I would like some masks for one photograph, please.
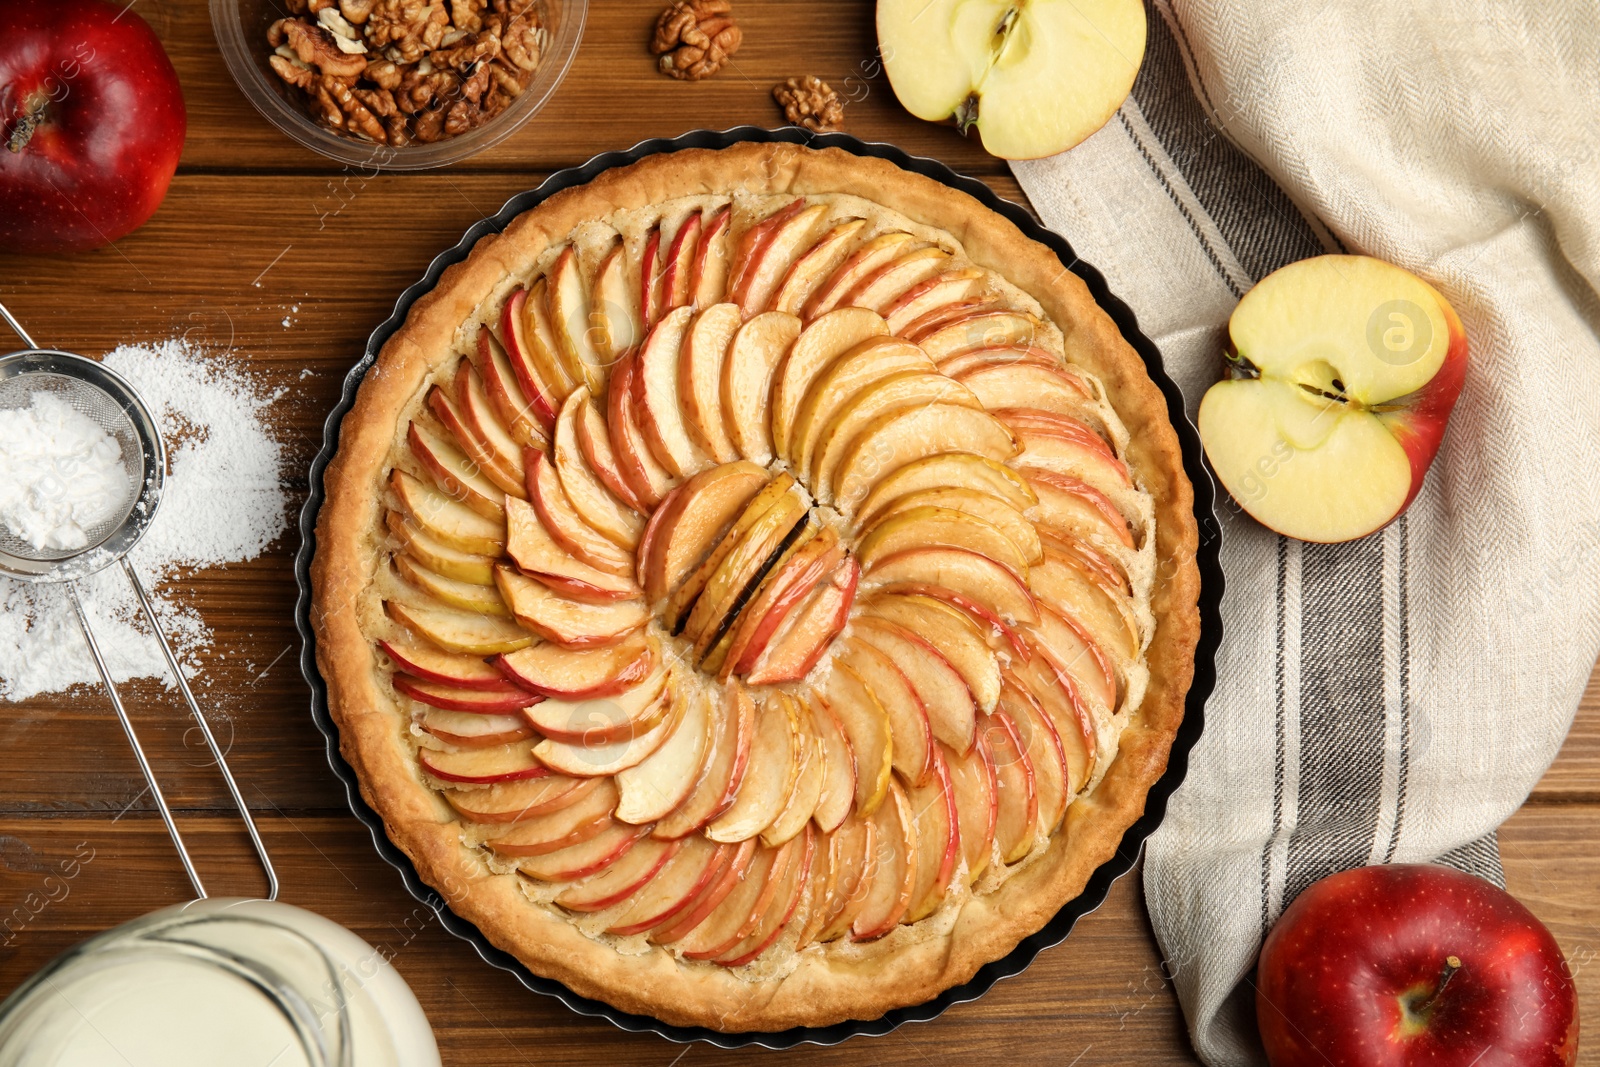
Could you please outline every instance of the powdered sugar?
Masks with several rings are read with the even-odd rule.
[[[37,550],[58,551],[80,549],[89,544],[88,532],[111,521],[120,507],[124,515],[133,490],[117,441],[94,422],[51,391],[32,393],[28,407],[0,411],[0,524]]]
[[[128,379],[141,394],[167,441],[170,467],[156,519],[129,558],[153,590],[159,616],[187,673],[193,674],[197,655],[211,645],[211,633],[198,613],[176,600],[177,579],[187,571],[256,558],[284,531],[287,515],[283,445],[271,431],[271,407],[283,392],[266,390],[245,371],[237,357],[208,354],[176,338],[150,346],[122,346],[105,357],[105,364]],[[54,586],[25,584],[0,579],[0,698],[16,701],[99,681],[64,591]],[[110,669],[116,679],[163,676],[161,653],[140,619],[137,603],[119,568],[110,568],[78,584]]]

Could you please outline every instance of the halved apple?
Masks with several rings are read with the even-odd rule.
[[[1009,716],[998,709],[979,727],[984,733],[995,764],[996,808],[995,840],[1002,862],[1009,865],[1022,859],[1031,852],[1038,837],[1039,807],[1035,770],[1026,748]]]
[[[647,833],[644,829],[613,821],[598,834],[586,840],[555,851],[524,858],[518,863],[518,873],[525,877],[545,882],[567,882],[585,878],[622,860]]]
[[[805,704],[789,694],[775,691],[772,698],[788,702],[795,719],[797,741],[796,754],[797,766],[793,785],[779,812],[761,833],[762,842],[770,847],[782,844],[808,830],[822,793],[826,769],[811,710]]]
[[[652,327],[633,360],[631,386],[634,392],[632,410],[644,433],[644,439],[657,460],[673,479],[683,479],[710,465],[713,461],[694,442],[684,421],[684,404],[679,392],[679,368],[686,333],[694,314],[689,307],[680,307],[669,312]]]
[[[979,710],[989,712],[995,708],[1000,689],[1000,668],[995,655],[976,626],[967,615],[932,597],[914,594],[878,593],[868,599],[863,606],[863,612],[896,623],[908,630],[924,636],[961,675],[969,689]]]
[[[770,419],[771,438],[774,452],[781,458],[791,458],[791,432],[801,403],[816,377],[838,358],[864,342],[887,334],[887,326],[882,317],[869,310],[849,307],[838,309],[812,321],[797,336],[772,379]]]
[[[421,466],[426,470],[440,490],[480,514],[492,519],[503,519],[503,503],[506,493],[486,477],[476,463],[448,440],[413,421],[408,427],[407,436],[410,449]]]
[[[554,463],[548,454],[529,448],[525,460],[529,497],[538,522],[555,542],[590,567],[609,572],[625,583],[632,568],[632,560],[628,553],[587,523],[574,506],[562,485]],[[508,526],[513,510],[508,505]],[[520,508],[517,513],[526,516]]]
[[[672,699],[683,703],[684,707],[669,735],[655,752],[634,767],[622,771],[616,776],[621,798],[615,816],[626,822],[643,825],[664,818],[687,799],[708,767],[713,743],[720,739],[720,728],[723,722],[720,701],[713,701],[700,688],[681,685],[675,688]]]
[[[866,225],[866,220],[861,218],[849,218],[838,222],[818,239],[791,265],[770,302],[770,309],[799,315],[815,290],[827,276],[834,272],[851,250],[854,238]]]
[[[730,262],[729,241],[732,207],[728,205],[716,211],[704,224],[695,255],[690,288],[693,306],[708,307],[724,300]]]
[[[1135,545],[1133,532],[1128,521],[1104,493],[1078,478],[1038,468],[1023,466],[1017,471],[1026,479],[1039,498],[1036,523],[1091,542],[1119,544],[1130,549]]]
[[[385,517],[385,524],[399,548],[435,572],[460,581],[482,585],[492,583],[492,574],[495,558],[487,555],[464,552],[439,540],[396,511],[388,511]]]
[[[465,611],[510,618],[510,611],[493,585],[487,586],[450,578],[431,570],[419,563],[410,554],[400,553],[393,557],[395,568],[401,578],[413,588],[443,605]]]
[[[427,681],[469,689],[498,689],[505,679],[493,666],[480,657],[453,654],[423,645],[400,640],[379,639],[378,644],[400,670]]]
[[[1043,338],[1045,330],[1043,322],[1032,314],[1015,309],[984,306],[942,321],[934,320],[918,328],[908,329],[907,338],[922,347],[936,363],[962,353],[984,348],[1033,345]]]
[[[884,799],[887,793],[893,761],[894,740],[889,715],[875,693],[844,659],[835,662],[822,691],[822,697],[839,722],[855,756],[856,772],[855,811],[862,816],[870,815]]]
[[[1047,839],[1060,826],[1072,795],[1070,785],[1071,777],[1062,743],[1053,720],[1033,696],[1008,677],[1003,685],[999,706],[1009,718],[1034,770],[1037,799],[1039,833]]]
[[[444,791],[444,798],[463,817],[474,822],[490,824],[511,824],[571,808],[590,798],[598,791],[604,799],[608,783],[603,780],[569,778],[564,776],[549,775],[527,780],[502,783],[479,789]],[[608,809],[597,814],[609,814]]]
[[[948,590],[1012,623],[1029,623],[1038,621],[1039,610],[1028,587],[1014,572],[983,555],[968,550],[938,546],[908,549],[879,559],[864,572],[871,588],[892,592],[901,587],[928,585]]]
[[[771,400],[775,373],[801,332],[801,319],[787,312],[773,311],[755,316],[743,324],[733,338],[723,364],[721,392],[725,428],[735,449],[746,458],[764,466],[772,459]]]
[[[722,407],[722,383],[725,358],[743,321],[738,305],[724,302],[701,310],[691,324],[684,339],[678,371],[678,395],[683,406],[684,423],[693,442],[717,463],[728,463],[739,459],[739,454],[727,430]]]
[[[911,372],[932,373],[936,369],[923,352],[915,346],[891,337],[875,337],[859,344],[838,357],[814,378],[796,412],[791,433],[791,456],[796,470],[809,471],[814,450],[823,430],[842,407],[857,395],[878,382],[898,374]]]
[[[837,662],[851,671],[872,693],[887,714],[892,742],[891,757],[894,769],[910,784],[917,785],[927,781],[932,772],[933,736],[926,708],[916,690],[896,662],[875,645],[854,637],[844,639],[844,651]]]
[[[584,522],[620,548],[630,550],[636,546],[644,524],[638,513],[615,495],[584,454],[579,442],[578,426],[587,411],[592,410],[587,386],[570,394],[555,423],[551,456],[561,485],[576,512]]]
[[[825,528],[776,567],[741,613],[731,636],[719,675],[723,679],[735,673],[742,674],[750,670],[765,651],[790,613],[803,602],[843,557],[844,549],[832,527]]]
[[[753,684],[771,684],[802,680],[813,669],[833,639],[847,625],[860,574],[856,561],[847,557],[779,629],[765,653],[758,658],[746,677]]]
[[[932,773],[926,785],[909,787],[907,796],[916,826],[918,864],[910,902],[902,921],[915,922],[933,913],[942,903],[953,880],[957,864],[962,854],[959,832],[959,814],[947,764],[940,748],[933,749]]]
[[[676,589],[680,582],[704,562],[736,519],[745,511],[769,480],[766,471],[752,463],[736,462],[701,472],[675,490],[676,496],[657,510],[661,520],[648,547],[641,544],[640,565],[646,597],[652,603]],[[652,516],[653,527],[658,515]]]
[[[902,104],[915,116],[932,121],[952,120],[964,131],[976,126],[988,153],[1008,159],[1031,159],[1058,154],[1078,144],[1105,124],[1130,93],[1144,53],[1147,29],[1144,6],[1136,0],[1034,0],[1022,5],[1009,0],[880,0],[876,10],[878,35],[891,85]]]
[[[784,694],[775,693],[757,705],[755,730],[751,744],[748,767],[732,806],[705,827],[704,834],[715,841],[735,842],[756,836],[772,824],[790,797],[800,770],[801,742],[796,704]]]
[[[837,829],[853,809],[855,794],[856,761],[848,740],[838,719],[820,696],[813,692],[804,702],[809,710],[823,767],[822,784],[812,816],[813,822],[822,833],[830,833]]]
[[[569,648],[587,648],[614,642],[638,629],[648,621],[649,616],[640,601],[621,601],[603,604],[581,602],[560,595],[541,583],[507,566],[499,566],[495,572],[496,582],[517,622],[543,637]],[[511,651],[515,650],[497,648],[492,651]]]
[[[531,746],[524,742],[458,750],[445,750],[423,747],[417,750],[419,765],[432,777],[445,782],[483,785],[545,777],[552,773],[533,756]]]
[[[532,644],[535,638],[515,622],[486,615],[443,608],[429,608],[391,600],[385,602],[385,611],[396,621],[446,651],[478,656],[485,656],[514,651]]]
[[[555,772],[580,777],[613,776],[620,772],[636,766],[658,750],[670,735],[683,713],[684,704],[672,699],[671,695],[663,691],[657,698],[656,705],[665,711],[653,724],[635,723],[631,735],[605,741],[591,731],[585,731],[580,739],[560,740],[551,735],[534,747],[534,755]]]
[[[1016,549],[1015,553],[1032,564],[1043,558],[1043,546],[1036,528],[1017,507],[986,491],[951,486],[921,490],[900,497],[880,510],[875,522],[882,523],[897,515],[927,507],[956,512],[978,519],[1000,530]],[[1018,572],[1021,577],[1026,575],[1026,568]]]
[[[548,398],[541,396],[535,401],[528,397],[516,377],[505,349],[486,325],[479,329],[477,345],[470,356],[482,380],[494,412],[519,444],[541,446],[546,442],[553,420],[554,410],[547,407]]]
[[[917,868],[922,860],[918,853],[918,835],[914,813],[904,790],[898,781],[892,779],[887,800],[873,814],[878,861],[873,882],[859,911],[852,922],[851,933],[854,940],[865,941],[882,937],[898,926],[909,909],[917,883]]]
[[[857,544],[856,555],[868,569],[881,559],[912,548],[934,546],[961,548],[976,552],[998,562],[1021,576],[1030,571],[1027,559],[1003,530],[979,516],[946,508],[919,506],[877,518]]]
[[[613,695],[548,699],[522,709],[523,717],[544,735],[563,742],[601,744],[632,739],[651,730],[677,710],[663,703],[663,697],[670,697],[667,688],[669,673],[666,665],[657,661],[645,677],[632,686]]]
[[[618,906],[641,890],[658,875],[683,846],[680,842],[663,842],[646,838],[635,840],[624,854],[560,893],[555,899],[556,903],[567,910],[582,913],[594,913]]]
[[[638,686],[655,670],[660,658],[655,642],[643,634],[597,649],[574,651],[552,643],[545,643],[498,657],[493,664],[507,678],[531,692],[565,700],[581,700],[612,696]]]
[[[747,691],[735,683],[724,688],[711,698],[717,703],[704,770],[688,797],[658,822],[653,833],[659,839],[676,839],[695,832],[720,815],[734,802],[747,769],[755,722],[755,706]]]
[[[394,689],[405,696],[443,710],[495,715],[509,714],[539,702],[540,697],[507,682],[501,689],[466,689],[410,677],[398,672],[391,679]]]
[[[596,271],[589,302],[589,332],[599,364],[606,367],[623,352],[639,343],[644,334],[645,327],[641,320],[641,309],[632,296],[624,244],[619,242],[605,257]]]
[[[536,359],[533,352],[533,341],[529,339],[526,306],[529,295],[527,290],[518,287],[507,299],[502,309],[499,338],[506,358],[506,365],[535,419],[547,430],[552,423],[561,403],[556,394],[561,381],[552,382],[542,360]],[[480,355],[484,354],[480,334]]]
[[[976,705],[970,690],[961,676],[940,651],[923,636],[880,618],[861,616],[854,621],[853,632],[889,656],[906,676],[925,708],[934,737],[959,752],[968,752],[973,742]]]
[[[546,309],[558,356],[568,376],[575,384],[587,384],[592,392],[598,392],[604,381],[604,367],[611,362],[595,345],[588,296],[574,247],[567,245],[559,254],[545,275],[548,280]]]
[[[507,553],[522,571],[537,578],[557,592],[575,599],[598,603],[633,599],[642,595],[642,590],[628,578],[594,567],[573,555],[553,538],[531,505],[513,498],[508,505],[508,538]]]
[[[808,320],[814,320],[846,304],[845,297],[864,280],[883,267],[917,246],[916,238],[903,231],[893,231],[874,236],[850,253],[821,286],[814,291],[805,305],[803,316]]]
[[[898,335],[912,324],[923,320],[940,309],[964,303],[981,293],[984,283],[984,274],[980,269],[970,266],[944,270],[911,285],[879,308],[889,324],[891,332]]]
[[[855,517],[855,528],[866,526],[886,507],[909,494],[931,489],[958,488],[987,493],[1004,501],[1018,511],[1024,511],[1038,503],[1037,494],[1016,471],[991,459],[965,452],[951,452],[932,455],[905,465],[880,481],[858,507]]]
[[[779,286],[798,259],[814,242],[816,228],[828,211],[827,204],[817,204],[795,211],[786,209],[771,218],[772,226],[738,271],[729,297],[730,301],[738,304],[747,317],[766,310]]]
[[[637,364],[636,353],[626,354],[613,365],[608,388],[606,421],[611,445],[621,477],[629,488],[630,495],[642,505],[637,509],[646,511],[654,507],[674,485],[672,477],[655,458],[648,445],[636,417],[633,380]]]
[[[607,779],[589,779],[600,783],[579,801],[557,810],[523,818],[507,832],[484,842],[485,846],[498,855],[516,858],[546,855],[593,839],[616,825],[609,813],[616,800],[615,786]]]
[[[704,223],[703,213],[696,210],[689,213],[677,227],[663,260],[664,265],[658,290],[661,313],[692,303],[694,295],[691,288],[692,273]]]

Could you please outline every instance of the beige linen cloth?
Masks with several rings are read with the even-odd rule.
[[[1600,644],[1600,12],[1581,0],[1157,0],[1149,5],[1150,45],[1132,98],[1102,131],[1068,154],[1013,166],[1032,203],[1135,311],[1193,409],[1218,372],[1226,320],[1241,294],[1272,269],[1306,256],[1342,249],[1382,257],[1424,275],[1447,295],[1467,326],[1472,362],[1455,416],[1422,493],[1402,521],[1358,543],[1316,547],[1275,536],[1223,503],[1224,639],[1204,734],[1161,828],[1148,844],[1144,882],[1151,916],[1200,1056],[1210,1065],[1260,1064],[1251,979],[1263,933],[1304,886],[1337,869],[1382,862],[1442,861],[1498,879],[1497,826],[1520,805],[1560,747]]]

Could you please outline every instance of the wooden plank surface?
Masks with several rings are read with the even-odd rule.
[[[221,350],[286,394],[271,413],[297,472],[311,459],[344,373],[400,292],[469,226],[553,170],[654,135],[780,121],[768,90],[788,75],[819,73],[849,95],[849,132],[940,158],[1022,202],[1006,170],[952,130],[909,120],[876,70],[868,0],[738,4],[747,42],[727,71],[709,82],[686,86],[657,76],[644,47],[658,0],[595,0],[582,52],[544,113],[502,146],[444,173],[373,177],[351,172],[292,145],[249,108],[223,68],[200,0],[139,0],[136,8],[162,35],[184,82],[192,124],[182,169],[165,206],[147,227],[110,249],[78,256],[0,256],[0,295],[44,343],[97,354],[123,342],[181,335]],[[745,1062],[751,1054],[674,1046],[577,1016],[486,966],[411,899],[348,810],[309,715],[292,620],[294,539],[286,534],[262,560],[183,578],[180,585],[216,633],[216,646],[203,657],[206,703],[284,877],[284,899],[321,911],[390,951],[429,1013],[449,1065]],[[188,889],[103,696],[94,691],[0,707],[0,924],[0,995],[81,937],[185,897]],[[1062,944],[979,1001],[878,1040],[764,1057],[818,1063],[1002,1063],[1019,1058],[1076,1065],[1193,1063],[1180,1014],[1132,876]],[[1600,673],[1595,676],[1567,744],[1534,795],[1500,834],[1510,886],[1551,926],[1571,958],[1588,1002],[1600,993],[1600,706]],[[169,694],[153,682],[131,686],[130,705],[215,892],[252,894],[262,886],[241,831],[225,815],[226,796]],[[62,894],[45,880],[81,844],[94,854]],[[306,486],[293,484],[296,511]]]

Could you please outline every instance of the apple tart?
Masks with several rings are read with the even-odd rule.
[[[364,379],[326,476],[313,570],[318,656],[344,753],[390,836],[456,911],[535,972],[623,1010],[729,1032],[873,1018],[960,984],[1043,926],[1113,852],[1163,770],[1191,676],[1198,627],[1193,500],[1163,397],[1115,326],[1059,258],[968,196],[880,160],[780,143],[659,154],[554,195],[482,241],[413,307]]]

